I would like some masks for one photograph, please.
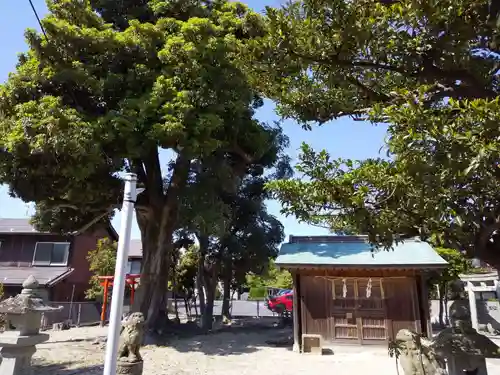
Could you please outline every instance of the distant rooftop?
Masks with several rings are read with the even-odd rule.
[[[418,239],[410,239],[393,246],[393,250],[375,249],[368,241],[367,236],[290,236],[289,242],[282,245],[276,261],[277,266],[301,267],[299,266],[310,267],[326,266],[337,267],[389,267],[412,268],[446,268],[447,262],[437,254],[429,244]]]
[[[18,233],[22,234],[31,233],[39,233],[31,224],[29,218],[14,219],[6,218],[0,218],[0,233],[6,234],[7,233]]]
[[[69,276],[74,270],[73,268],[65,267],[12,267],[4,266],[0,268],[1,271],[0,282],[6,285],[20,285],[31,275],[36,278],[40,285],[45,286],[51,286]]]
[[[53,233],[45,232],[41,232],[37,230],[30,222],[30,218],[15,218],[17,219],[9,218],[0,218],[0,234],[37,234],[41,233],[49,235]],[[111,224],[108,227],[108,231],[111,236],[114,240],[118,240],[118,235]],[[72,234],[77,234],[76,232]]]
[[[0,218],[0,234],[30,234],[45,233],[37,231],[33,225],[31,225],[29,218],[21,218],[17,219],[7,218]],[[132,239],[130,243],[129,253],[129,257],[136,258],[142,258],[142,243],[140,239]],[[114,231],[114,229],[110,224],[110,230]],[[118,236],[116,233],[116,237]]]

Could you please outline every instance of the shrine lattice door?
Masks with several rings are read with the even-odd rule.
[[[367,344],[371,342],[377,342],[387,340],[387,315],[385,305],[383,280],[379,278],[374,278],[370,279],[366,278],[340,278],[336,279],[331,279],[332,284],[332,296],[333,304],[332,308],[333,340],[350,341],[356,341]]]

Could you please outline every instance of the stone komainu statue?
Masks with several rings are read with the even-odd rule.
[[[122,326],[120,334],[120,341],[118,353],[118,359],[122,361],[133,362],[143,361],[139,351],[143,341],[144,325],[145,320],[143,314],[138,311],[127,316],[122,322]]]
[[[400,363],[405,375],[446,375],[443,364],[440,363],[436,354],[429,346],[430,342],[414,333],[406,329],[402,329],[397,334],[396,338],[400,351]]]

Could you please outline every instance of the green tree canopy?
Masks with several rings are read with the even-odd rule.
[[[30,50],[21,55],[16,70],[0,88],[0,182],[9,184],[12,196],[37,203],[36,223],[39,228],[68,232],[108,220],[119,205],[122,194],[121,172],[135,172],[144,192],[137,197],[136,210],[144,250],[143,275],[134,308],[145,312],[156,311],[167,284],[172,238],[178,216],[179,193],[186,184],[192,163],[217,153],[227,155],[240,164],[249,163],[263,154],[273,138],[262,124],[253,119],[254,110],[261,102],[238,65],[239,51],[250,39],[263,34],[262,18],[240,3],[223,1],[165,1],[53,0],[48,2],[49,13],[42,21],[47,37],[32,30],[25,32]],[[164,149],[173,155],[173,162],[166,166],[158,155]]]
[[[334,1],[292,1],[281,9],[268,9],[268,35],[258,42],[253,42],[249,53],[254,57],[249,67],[262,91],[277,101],[280,114],[297,120],[307,128],[343,116],[389,124],[386,144],[389,160],[380,158],[361,161],[334,159],[325,151],[316,151],[304,144],[297,168],[301,175],[295,179],[276,182],[269,185],[283,203],[285,212],[307,222],[320,223],[335,230],[351,227],[355,232],[368,234],[372,242],[390,247],[393,242],[407,237],[420,236],[425,239],[436,233],[442,233],[441,242],[447,247],[466,250],[470,257],[476,256],[493,265],[500,265],[500,257],[497,249],[500,238],[499,142],[500,134],[498,124],[499,108],[499,5],[489,0],[401,1],[338,0]]]

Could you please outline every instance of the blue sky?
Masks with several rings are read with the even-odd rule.
[[[284,121],[284,129],[291,141],[289,153],[293,160],[297,158],[299,145],[304,141],[312,145],[316,149],[326,149],[334,157],[361,159],[378,156],[385,134],[385,127],[352,121],[347,119],[340,119],[309,131],[302,130],[298,124],[292,121]],[[23,1],[0,1],[0,41],[2,56],[0,60],[0,83],[7,79],[9,72],[14,71],[17,60],[17,54],[27,49],[24,39],[24,29],[29,28],[38,28],[37,21],[27,0]],[[281,205],[277,202],[272,201],[267,205],[270,212],[279,217],[285,228],[286,235],[305,235],[326,234],[326,230],[300,223],[292,217],[285,217],[280,214]],[[33,209],[22,201],[10,198],[7,194],[8,190],[6,186],[0,186],[0,218],[18,218],[27,217]],[[264,107],[259,110],[257,116],[260,120],[269,122],[280,119],[275,115],[273,103],[268,101]],[[279,6],[279,0],[249,0],[244,2],[256,10],[261,11],[266,5]],[[41,17],[46,13],[46,6],[44,0],[32,0]],[[132,238],[141,238],[134,220]],[[116,214],[113,224],[118,231],[120,222],[120,213]],[[166,165],[167,160],[165,156],[162,161]]]

